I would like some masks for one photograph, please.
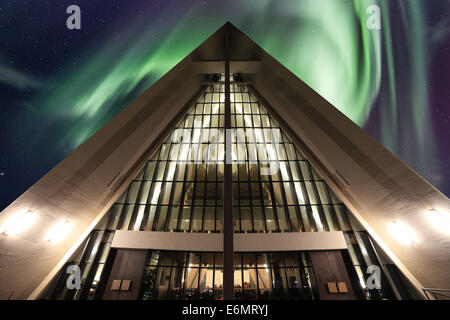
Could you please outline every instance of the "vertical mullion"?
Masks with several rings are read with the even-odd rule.
[[[228,149],[232,142],[229,141],[231,132],[231,115],[230,92],[230,72],[229,49],[229,35],[227,30],[225,37],[225,53],[226,57],[225,62],[225,123],[225,128],[228,132],[225,136],[225,153],[224,176],[224,208],[223,212],[224,220],[223,227],[224,231],[223,242],[224,257],[223,276],[223,297],[227,300],[234,300],[234,254],[233,239],[234,235],[233,224],[233,192],[232,169],[232,163],[228,163],[228,155],[231,155],[231,150]]]
[[[273,289],[274,291],[273,282],[273,278],[272,274],[273,270],[272,259],[272,255],[268,253],[270,252],[265,252],[266,256],[268,260],[269,273],[270,283],[270,289],[271,287],[270,294],[270,298],[273,298],[274,294]]]
[[[177,169],[182,148],[183,144],[183,143],[182,139],[178,145],[179,145],[176,160],[170,160],[171,164],[173,161],[175,166],[173,177],[171,179],[172,185],[169,197],[168,210],[167,208],[166,220],[164,226],[164,231],[169,231],[168,227],[170,223],[170,219],[172,214],[172,210],[174,210],[173,205],[174,189],[175,191],[176,185],[176,179]],[[174,143],[172,141],[171,146],[171,150]],[[169,182],[167,179],[165,183]],[[175,128],[176,131],[179,128]],[[184,127],[182,132],[184,133]],[[169,156],[170,158],[170,154],[169,152]],[[167,171],[167,166],[166,169]],[[170,213],[169,211],[170,208]],[[179,216],[179,211],[178,214]]]
[[[145,169],[142,182],[148,183],[150,184],[148,188],[148,193],[144,203],[145,207],[144,211],[144,215],[142,218],[141,225],[139,226],[139,230],[141,230],[142,226],[146,226],[148,221],[148,216],[150,215],[149,206],[152,206],[148,204],[148,196],[149,194],[152,189],[153,179],[154,174],[155,176],[156,167],[155,165],[155,170],[153,170],[153,174],[150,180],[150,182],[148,182],[149,180],[144,178],[147,174],[147,170],[149,170],[149,168],[152,162],[151,160],[147,160],[147,162],[145,166]]]
[[[158,160],[157,160],[151,160],[147,161],[147,168],[153,162],[155,162],[155,167],[153,171],[152,177],[150,177],[150,184],[145,205],[145,207],[144,216],[140,226],[147,226],[147,225],[149,218],[150,213],[150,209],[152,205],[153,204],[149,203],[150,196],[150,192],[151,194],[153,184],[155,183],[154,178],[155,177],[158,165]],[[150,230],[152,230],[153,224],[151,227],[150,225]],[[159,158],[159,154],[157,158],[158,159]]]
[[[289,171],[291,178],[291,182],[293,186],[294,201],[296,201],[295,210],[299,225],[299,232],[305,232],[305,227],[301,214],[300,209],[302,205],[298,196],[297,191],[295,187],[295,182],[299,182],[300,192],[304,193],[303,192],[302,180],[303,178],[300,167],[298,164],[298,159],[296,150],[294,145],[291,146],[295,149],[294,150],[295,159],[291,160],[288,160],[287,165],[289,167]],[[290,165],[292,161],[297,168],[297,170],[299,175],[299,179],[298,181],[294,181],[294,180],[292,172]]]
[[[161,251],[157,250],[153,250],[152,253],[156,251],[157,253],[158,251],[158,260],[156,268],[156,279],[155,284],[153,288],[153,291],[152,296],[155,297],[157,290],[158,292],[159,287],[156,282],[158,280],[158,276],[161,266]]]
[[[148,191],[147,200],[145,206],[145,210],[147,214],[144,214],[145,224],[144,224],[144,220],[141,224],[141,225],[147,225],[149,217],[150,217],[150,210],[153,205],[151,202],[152,188],[154,184],[156,179],[156,175],[158,168],[160,162],[161,162],[160,158],[161,154],[162,144],[159,148],[157,156],[155,160],[151,160],[147,161],[147,166],[149,162],[155,162],[155,168],[153,172],[150,182],[151,181]],[[156,208],[155,211],[155,217],[153,217],[153,221],[151,227],[146,229],[148,229],[153,230],[153,226],[155,225],[156,212]]]
[[[317,207],[324,231],[330,231],[329,225],[325,215],[323,211],[322,201],[319,194],[316,184],[316,180],[312,172],[310,163],[308,161],[308,170],[310,175],[312,179],[310,182],[312,186],[314,192],[319,203],[315,206]]]
[[[299,203],[294,183],[294,180],[292,172],[290,166],[290,161],[288,155],[288,153],[286,147],[286,143],[291,143],[288,141],[286,141],[285,137],[288,137],[281,131],[280,127],[280,131],[282,138],[282,148],[283,148],[286,155],[286,168],[289,179],[287,182],[290,184],[291,189],[291,193],[294,201],[296,200],[298,205]],[[291,231],[294,232],[293,225],[291,220],[289,211],[289,207],[287,207],[287,218],[290,222]],[[299,211],[298,213],[298,208],[296,208],[296,215],[299,223],[299,227],[300,227],[301,219]],[[295,150],[294,149],[294,153],[297,158],[297,156]],[[283,188],[284,186],[284,181],[282,178],[283,182]]]
[[[200,128],[198,128],[200,133],[198,140],[199,141],[193,141],[193,143],[197,144],[198,150],[197,148],[197,153],[194,158],[193,161],[194,167],[193,165],[194,171],[194,178],[192,198],[192,204],[191,208],[189,225],[189,229],[192,233],[193,218],[194,214],[195,207],[196,209],[195,197],[197,193],[197,179],[198,165],[199,157],[201,150],[201,134],[203,126],[204,116],[203,117],[203,112],[202,110]],[[194,135],[195,129],[194,122],[193,124],[193,128],[192,135]],[[197,113],[195,109],[195,116],[197,116]],[[197,110],[197,105],[196,108]]]
[[[253,111],[252,104],[254,103],[249,101],[250,107],[250,113],[252,117],[252,126],[254,141],[256,156],[256,162],[258,178],[259,190],[261,201],[261,207],[263,214],[264,224],[264,228],[263,232],[268,230],[267,225],[267,220],[264,201],[263,194],[263,182],[261,175],[260,160],[258,157],[258,143],[257,141],[255,131],[254,133],[255,127],[253,121]],[[257,104],[259,113],[261,116],[261,111],[258,104]],[[241,92],[241,100],[243,100],[243,96]],[[264,137],[264,131],[262,131],[263,133],[263,139]],[[249,95],[250,97],[250,93],[249,91]],[[259,130],[263,130],[262,128]]]
[[[253,122],[253,110],[252,106],[253,102],[252,103],[249,98],[250,110],[250,114],[252,117],[252,122],[253,136],[255,139],[255,143],[254,141],[255,146],[256,158],[256,164],[258,173],[259,195],[261,198],[261,209],[263,213],[264,225],[264,230],[262,231],[267,231],[267,223],[266,210],[266,206],[264,205],[263,188],[263,181],[261,177],[261,171],[260,160],[258,157],[258,142],[256,141],[255,126]],[[261,110],[258,104],[255,104],[258,106],[257,108],[259,112],[259,116],[261,117]],[[264,137],[264,132],[262,128],[264,126],[260,126],[263,133],[263,139]],[[250,91],[248,91],[249,96],[250,98]],[[242,95],[242,101],[244,97]]]
[[[120,230],[120,228],[121,228],[125,218],[125,211],[128,205],[127,199],[131,188],[132,182],[131,182],[127,188],[125,192],[126,192],[126,194],[124,198],[124,202],[122,207],[121,210],[115,230]]]
[[[268,178],[268,184],[272,200],[272,208],[276,226],[276,231],[280,231],[280,230],[277,207],[276,202],[273,186],[272,176],[269,173]],[[265,128],[261,127],[262,133],[263,145],[267,151],[267,146],[265,134],[264,129]],[[272,132],[272,122],[270,121],[270,117],[268,117],[269,121],[269,128]],[[270,169],[270,165],[271,162],[268,151],[267,153],[268,163]],[[259,102],[257,102],[258,108],[260,111],[261,109]]]
[[[246,299],[245,295],[244,280],[244,263],[243,265],[244,257],[244,253],[240,253],[240,257],[241,263],[240,262],[241,272],[241,298],[242,300]]]
[[[183,274],[182,295],[181,293],[181,295],[184,300],[185,298],[186,283],[187,271],[188,265],[190,252],[186,252],[185,257],[184,269]]]
[[[298,154],[297,150],[293,150],[295,151],[296,160],[295,163],[299,175],[300,181],[299,180],[301,190],[304,194],[304,199],[306,203],[300,205],[300,202],[297,196],[297,201],[299,204],[300,210],[301,212],[301,207],[303,207],[307,208],[309,203],[310,206],[310,204],[309,197],[306,186],[305,182],[305,178],[301,169],[300,163],[301,159],[298,158]],[[302,222],[304,232],[307,232],[306,228],[305,221],[303,221],[303,218],[300,213],[300,218]],[[311,223],[307,223],[310,225],[311,227]],[[307,216],[309,216],[307,211]]]
[[[192,140],[195,134],[195,128],[196,130],[195,124],[196,108],[195,106],[194,113],[194,120],[192,124],[191,138],[190,145],[191,150],[190,154],[192,159],[188,160],[192,162],[192,167],[194,179],[191,183],[192,185],[192,200],[190,210],[189,222],[188,231],[192,232],[191,227],[192,229],[192,220],[193,212],[195,205],[195,195],[196,187],[197,171],[197,167],[196,163],[198,155],[198,153],[196,156],[192,157],[193,154],[192,149],[193,151],[192,146],[196,143]]]
[[[212,253],[213,255],[213,270],[212,283],[212,287],[213,299],[215,296],[215,278],[216,262],[216,254],[218,253],[214,252]]]
[[[236,181],[238,182],[233,183],[237,185],[238,190],[237,194],[238,198],[238,204],[237,206],[239,221],[238,220],[239,231],[237,232],[242,233],[242,217],[241,200],[241,196],[240,187],[241,189],[240,173],[241,169],[240,168],[240,163],[238,157],[239,152],[239,148],[238,137],[236,133],[239,128],[237,122],[238,113],[237,112],[236,103],[234,106],[234,113],[235,125],[233,128],[235,134],[236,148],[236,175],[237,173]],[[231,118],[231,104],[230,106],[230,120]],[[233,144],[231,140],[230,143],[231,147],[233,147]],[[232,149],[230,152],[231,156],[229,157],[232,157]],[[233,199],[233,209],[234,207],[234,197]],[[244,116],[242,112],[242,116],[244,120]],[[234,229],[234,224],[233,226],[233,231]],[[231,91],[230,94],[231,95]],[[231,100],[231,96],[230,97]]]
[[[166,295],[166,299],[169,299],[169,296],[171,291],[172,277],[173,269],[176,268],[173,263],[172,261],[170,268],[169,280],[168,289]]]
[[[341,224],[341,219],[339,219],[334,206],[335,205],[333,202],[333,198],[331,197],[330,188],[326,182],[327,181],[323,180],[325,185],[325,189],[328,197],[330,201],[329,206],[333,216],[332,218],[337,226],[339,226],[339,231],[343,231],[343,227]]]
[[[208,150],[206,158],[201,160],[204,161],[205,165],[205,179],[204,184],[203,203],[202,218],[201,227],[201,231],[204,232],[205,219],[206,203],[206,198],[208,183],[208,168],[210,157],[210,151],[209,146],[210,146],[209,142],[211,138],[211,117],[212,117],[211,113],[212,103],[211,106],[209,116],[209,124],[207,128],[208,132],[208,139],[206,142],[206,150]],[[205,106],[206,104],[204,102],[203,107],[203,117],[205,114]],[[201,146],[203,147],[203,140]],[[220,100],[220,94],[219,96],[219,102]],[[201,136],[202,138],[203,136],[203,132]],[[202,122],[202,126],[203,128],[203,124]],[[203,154],[202,152],[202,156],[204,156]]]
[[[286,260],[284,255],[282,256],[283,262],[283,270],[285,275],[286,283],[286,289],[287,295],[290,300],[291,297],[289,287],[289,283],[287,271],[288,266],[286,264]]]
[[[170,146],[167,155],[167,159],[165,160],[158,160],[161,161],[165,161],[165,166],[163,175],[161,183],[160,191],[159,192],[157,204],[156,203],[157,208],[155,212],[154,223],[153,223],[155,227],[155,221],[157,224],[159,223],[161,208],[162,195],[164,194],[163,187],[166,181],[165,179],[169,165],[169,159],[172,147],[172,143],[170,143]],[[166,220],[167,218],[167,211],[166,213]],[[156,171],[157,167],[156,169],[155,167],[155,173]],[[153,226],[152,229],[154,229]]]
[[[217,198],[218,194],[219,174],[219,163],[218,158],[219,160],[220,142],[220,116],[221,118],[220,109],[220,93],[221,89],[220,78],[219,79],[219,85],[218,83],[219,91],[219,105],[217,115],[218,115],[218,119],[217,126],[218,136],[216,141],[217,145],[216,151],[215,168],[215,191],[216,197],[214,203],[214,232],[217,232],[217,222],[218,202]],[[213,114],[213,104],[211,104],[211,118]],[[212,85],[213,91],[214,92],[215,85]]]
[[[258,254],[254,253],[255,268],[256,282],[256,299],[259,299],[259,277],[258,266],[257,255]]]
[[[184,178],[181,197],[180,202],[179,214],[177,224],[177,230],[181,230],[181,226],[183,215],[184,205],[186,194],[186,190],[189,183],[192,183],[188,181],[187,182],[187,177],[189,169],[189,150],[188,152],[185,161],[185,167]],[[191,130],[190,138],[188,144],[188,148],[192,150],[191,148],[192,144],[192,140],[194,127],[194,122],[192,122],[192,124],[190,128]],[[194,115],[194,120],[195,118],[195,113]],[[203,94],[206,95],[206,93]]]
[[[250,168],[249,155],[248,146],[249,144],[246,129],[247,131],[247,127],[245,124],[245,108],[243,108],[243,111],[245,139],[246,155],[246,159],[245,163],[247,168],[248,176],[248,190],[249,194],[250,210],[251,215],[252,231],[255,232],[255,224],[253,211],[252,200],[251,186],[250,177]],[[251,106],[250,104],[250,113],[251,111],[250,118],[251,128],[248,129],[250,129],[254,127]],[[242,98],[242,93],[242,90],[241,93],[241,98]],[[241,100],[242,105],[243,103],[242,99]]]
[[[240,190],[241,186],[240,175],[241,168],[238,155],[239,153],[239,147],[238,138],[237,134],[235,134],[236,148],[236,162],[237,176],[236,183],[237,187],[238,205],[237,207],[239,219],[239,224],[238,222],[239,228],[239,233],[242,233],[242,217],[241,198],[241,194]],[[236,133],[239,128],[237,124],[237,117],[238,115],[236,111],[236,104],[235,106],[235,125],[234,129]],[[234,197],[233,199],[233,208],[234,206]],[[244,116],[242,113],[243,120],[244,122]],[[229,144],[233,147],[232,143]],[[233,225],[233,229],[234,231],[234,227]]]
[[[183,174],[184,180],[182,181],[178,181],[178,179],[174,179],[173,181],[181,182],[182,184],[182,188],[180,196],[180,205],[179,203],[177,222],[175,227],[175,231],[180,231],[180,225],[182,216],[183,208],[185,184],[186,184],[186,177],[187,157],[186,155],[186,159],[181,159],[180,161],[180,155],[182,151],[182,150],[186,144],[187,144],[189,148],[189,142],[185,141],[184,140],[185,133],[187,132],[183,124],[182,132],[182,136],[180,144],[179,153],[177,163],[177,168],[175,169],[175,173],[174,177],[178,177],[180,173],[182,167],[183,161],[184,163],[184,170]]]
[[[289,227],[287,228],[292,230],[292,224],[291,226],[287,205],[287,201],[286,194],[284,186],[284,181],[281,171],[280,174],[281,179],[279,183],[280,186],[281,196],[283,200],[283,209],[287,225],[288,223]],[[282,145],[283,141],[280,127],[277,127],[277,129],[280,133],[281,142],[275,142],[275,136],[272,137],[272,140],[277,158],[277,160],[279,164],[279,169],[282,161],[286,164],[285,160],[280,160],[280,154],[278,151],[278,145]],[[271,126],[272,128],[272,123],[273,123],[270,117],[268,117]],[[278,210],[276,210],[277,214],[277,218],[279,219],[278,212]],[[271,130],[271,135],[273,132],[273,130]]]
[[[218,143],[216,155],[216,162],[215,171],[216,169],[215,178],[215,192],[216,196],[214,212],[214,219],[215,217],[214,226],[214,231],[217,232],[219,231],[217,227],[218,204],[218,198],[217,200],[219,189],[219,159],[220,143],[221,145],[220,138],[221,132],[219,131],[223,128],[220,127],[220,119],[222,115],[221,114],[220,109],[221,105],[220,98],[220,93],[222,85],[221,85],[219,81],[218,87],[219,91],[219,105],[217,114],[218,116],[217,125],[218,135],[218,139],[217,143]],[[223,232],[223,229],[220,231]],[[213,106],[210,107],[213,108]],[[220,77],[219,80],[220,81]]]
[[[199,253],[199,265],[197,275],[198,273],[197,280],[197,290],[196,294],[199,295],[200,291],[200,280],[202,265],[202,253]]]
[[[140,184],[138,192],[136,198],[135,205],[133,208],[133,210],[127,230],[133,230],[133,227],[136,221],[139,209],[142,204],[143,203],[138,202],[138,201],[141,197],[144,189],[144,185],[145,183],[144,178],[146,173],[147,167],[148,162],[147,161],[143,169],[143,174],[141,179],[139,180],[132,180],[135,181],[140,181]],[[142,225],[142,220],[141,223]],[[139,228],[140,230],[140,225]]]
[[[308,190],[306,186],[306,180],[301,169],[301,165],[298,165],[299,174],[300,174],[302,181],[302,183],[301,188],[302,186],[304,193],[305,191],[305,198],[306,202],[304,206],[307,210],[306,214],[308,218],[310,221],[309,220],[310,229],[313,225],[317,232],[318,230],[317,225],[315,220],[312,215],[312,206],[310,199]],[[298,160],[298,164],[301,161],[305,161],[308,168],[309,164],[308,161],[304,160]],[[297,158],[298,158],[297,152],[296,154]],[[308,206],[309,208],[311,210],[308,210]]]

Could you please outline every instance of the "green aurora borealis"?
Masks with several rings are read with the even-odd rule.
[[[70,146],[74,148],[83,142],[105,123],[119,102],[130,101],[146,88],[150,86],[228,20],[244,31],[267,51],[360,126],[364,126],[375,100],[379,94],[382,71],[387,71],[390,98],[384,101],[382,113],[382,143],[394,153],[397,143],[397,109],[396,82],[391,40],[392,36],[385,1],[379,3],[383,13],[383,31],[369,30],[366,26],[368,15],[365,9],[376,1],[366,0],[343,1],[321,0],[286,1],[274,9],[272,0],[243,1],[240,11],[259,17],[247,33],[245,14],[236,18],[225,10],[217,10],[214,16],[209,17],[205,9],[200,6],[185,9],[175,26],[160,27],[165,21],[151,21],[146,29],[138,28],[134,25],[125,28],[112,39],[103,43],[97,54],[84,65],[68,73],[72,76],[61,75],[61,83],[53,94],[42,96],[38,104],[44,106],[51,117],[57,116],[78,124],[65,134]],[[422,84],[426,71],[422,29],[424,24],[419,1],[412,0],[408,6],[401,7],[405,25],[411,26],[408,42],[412,48],[409,64],[411,68],[410,88],[413,95],[411,109],[420,155],[433,155],[433,137],[429,135],[429,117],[425,108],[428,93]],[[163,30],[163,41],[155,42],[151,40],[156,30]],[[432,157],[423,161],[430,163]],[[383,58],[387,67],[383,69]],[[67,105],[67,101],[75,102]]]
[[[374,1],[355,1],[354,8],[349,7],[345,1],[286,1],[281,11],[275,12],[271,9],[273,1],[244,1],[241,10],[260,17],[247,34],[267,51],[359,125],[363,126],[380,88],[382,51],[379,31],[370,30],[365,27],[367,18],[366,7]],[[151,85],[228,20],[246,32],[245,19],[234,19],[225,11],[222,16],[198,20],[198,16],[207,17],[202,7],[187,8],[175,26],[164,31],[163,40],[156,43],[151,40],[155,33],[154,23],[160,28],[160,21],[152,21],[145,30],[139,30],[134,26],[129,27],[116,36],[113,41],[105,41],[98,53],[84,65],[76,68],[68,79],[65,74],[60,76],[59,86],[53,94],[42,97],[38,104],[45,106],[49,113],[67,118],[84,120],[82,129],[77,129],[67,133],[67,138],[72,140],[72,146],[77,146],[96,131],[103,123],[97,121],[119,101],[130,100],[143,90]],[[266,24],[272,19],[284,22],[271,25]],[[69,100],[77,103],[61,108]],[[138,84],[141,89],[136,92]]]

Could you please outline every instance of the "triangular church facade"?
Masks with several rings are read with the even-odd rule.
[[[232,25],[228,22],[0,214],[0,299],[287,299],[302,300],[340,299],[423,299],[425,288],[449,288],[450,241],[444,228],[450,202],[447,198]]]

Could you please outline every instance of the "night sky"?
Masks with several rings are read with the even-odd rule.
[[[94,133],[227,21],[238,27],[293,72],[447,196],[450,190],[450,0],[395,0],[383,1],[361,0],[245,0],[241,1],[163,0],[82,0],[25,1],[1,0],[0,8],[0,211],[8,205]],[[381,6],[382,30],[370,30],[366,27],[367,7],[374,2]],[[81,30],[67,30],[66,25],[66,8],[73,3],[81,7]]]

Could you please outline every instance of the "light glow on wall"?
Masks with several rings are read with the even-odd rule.
[[[428,220],[436,229],[440,230],[449,235],[450,235],[450,219],[449,215],[443,212],[432,209],[426,212],[426,216]]]
[[[415,234],[407,225],[402,222],[397,221],[393,221],[395,222],[391,222],[388,226],[388,229],[392,236],[399,242],[406,245],[412,245],[413,243],[417,243],[417,238]]]
[[[56,243],[64,239],[68,234],[72,228],[72,224],[70,221],[64,220],[56,224],[47,235],[47,241],[52,243]]]
[[[27,211],[18,213],[13,216],[4,224],[2,228],[1,233],[5,235],[15,235],[27,229],[32,225],[36,218],[36,214],[29,210]]]

